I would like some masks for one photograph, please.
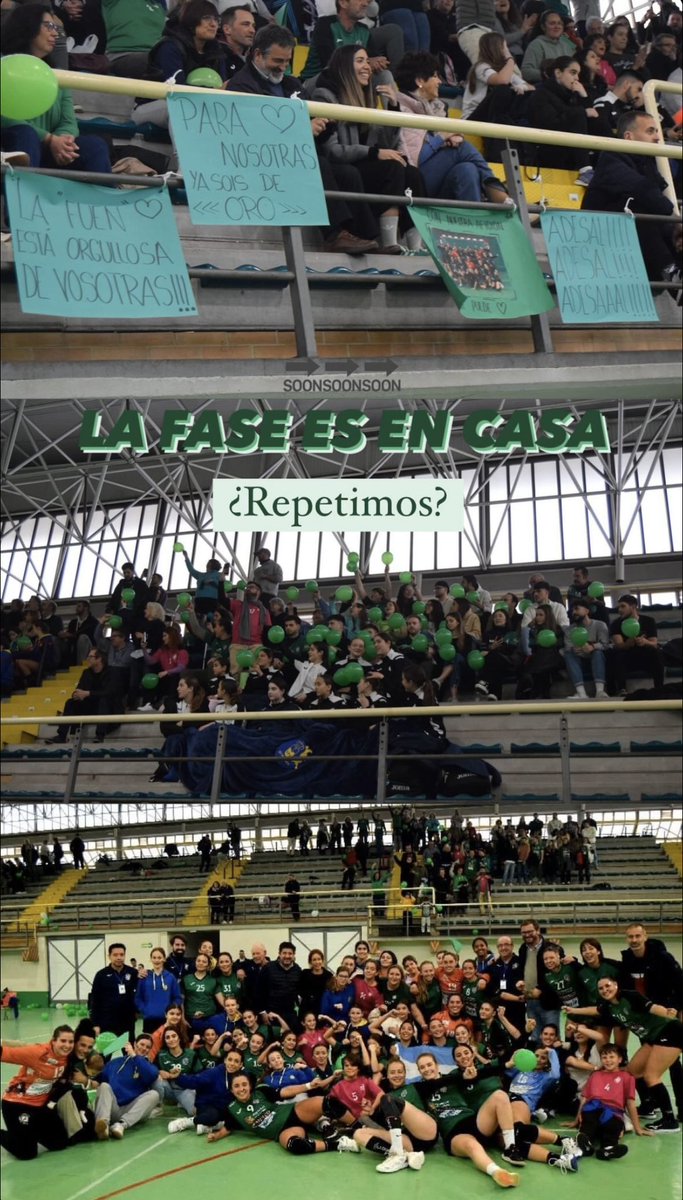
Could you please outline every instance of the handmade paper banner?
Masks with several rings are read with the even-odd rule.
[[[477,319],[497,319],[539,314],[554,307],[554,302],[545,284],[534,253],[516,212],[412,206],[410,214],[436,264],[447,287],[464,316]]]
[[[20,303],[24,312],[58,316],[137,319],[164,316],[195,316],[197,310],[167,191],[148,188],[124,192],[53,177],[16,173],[5,177]]]
[[[547,212],[542,215],[541,224],[556,285],[558,302],[564,323],[633,323],[659,320],[655,307],[639,242],[635,220],[626,213],[601,213],[589,211],[566,211],[558,213]]]
[[[310,120],[306,106],[298,100],[239,95],[169,94],[168,101],[171,127],[188,196],[191,218],[194,224],[235,225],[328,225],[328,216]]]

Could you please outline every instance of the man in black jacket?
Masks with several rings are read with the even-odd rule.
[[[129,632],[133,629],[139,627],[137,623],[143,616],[145,607],[149,600],[149,587],[143,579],[136,576],[134,564],[126,562],[121,568],[123,577],[118,583],[106,608],[106,614],[116,613],[122,616],[124,623],[124,628]],[[125,591],[133,591],[135,595],[133,601],[124,601],[121,594]]]
[[[105,654],[101,650],[95,649],[88,654],[87,664],[71,697],[65,703],[63,716],[102,715],[120,711],[120,691],[118,683],[107,666]],[[50,744],[65,744],[70,727],[65,724],[59,726],[57,734],[46,741]],[[112,729],[111,725],[97,725],[96,730],[96,740],[102,742],[106,733]]]
[[[221,14],[221,29],[226,48],[224,56],[228,72],[228,79],[244,67],[247,55],[253,43],[256,31],[255,20],[251,9],[238,5],[227,9]]]
[[[108,965],[94,974],[89,1001],[90,1016],[97,1034],[107,1031],[119,1035],[127,1032],[132,1043],[135,1036],[135,999],[138,977],[137,970],[125,962],[126,948],[122,943],[112,943],[108,948]]]
[[[623,967],[628,976],[623,985],[639,992],[651,1002],[680,1011],[683,1007],[683,969],[661,940],[650,938],[644,925],[637,921],[627,926],[626,933],[628,948],[621,952]],[[677,1104],[677,1120],[683,1120],[683,1068],[680,1058],[670,1067],[670,1077]],[[641,1095],[641,1113],[644,1103],[647,1107],[647,1098]]]
[[[654,158],[620,153],[601,152],[593,176],[585,194],[582,206],[583,210],[622,212],[627,202],[634,213],[670,216],[673,212],[673,205],[664,193],[666,184],[658,169]],[[637,222],[636,227],[649,279],[658,281],[664,269],[674,260],[671,233],[674,225],[650,222]],[[617,131],[619,137],[629,142],[657,143],[661,140],[657,122],[646,113],[633,110],[619,116]]]
[[[536,1043],[540,1042],[541,1031],[545,1025],[553,1024],[560,1029],[560,1012],[555,1006],[557,1002],[554,996],[545,986],[546,969],[543,956],[548,942],[542,935],[538,921],[531,918],[522,923],[520,931],[523,940],[519,950],[519,967],[522,973],[522,978],[515,986],[515,990],[526,999],[526,1016],[536,1021],[536,1027],[530,1040]],[[559,947],[561,958],[565,956],[564,948]]]
[[[295,961],[296,949],[290,941],[282,941],[278,948],[278,958],[268,964],[265,973],[267,1004],[267,1011],[277,1013],[294,1032],[299,1032],[301,1027],[298,1017],[298,1008],[301,991],[301,980],[302,970]]]

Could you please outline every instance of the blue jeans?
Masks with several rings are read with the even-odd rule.
[[[39,135],[32,126],[25,124],[18,124],[2,130],[2,149],[6,151],[22,151],[28,155],[31,167],[54,168],[58,166],[48,148],[43,145]],[[72,163],[60,169],[79,171],[89,171],[108,174],[112,172],[107,144],[103,139],[94,135],[86,135],[75,139],[79,150],[79,157]]]
[[[421,151],[418,165],[425,183],[427,195],[432,198],[453,199],[464,201],[481,202],[484,183],[496,182],[489,165],[480,153],[466,141],[456,147],[445,146],[434,153],[426,141]]]
[[[564,656],[566,669],[572,683],[576,686],[584,684],[584,673],[583,669],[584,663],[589,670],[585,673],[588,678],[592,677],[596,683],[604,684],[606,676],[606,670],[605,651],[598,647],[589,655],[579,655],[573,647],[565,645]]]
[[[542,1007],[539,1000],[533,998],[526,1001],[526,1012],[527,1018],[533,1018],[536,1022],[536,1027],[530,1036],[530,1041],[534,1043],[539,1043],[542,1028],[546,1025],[553,1024],[560,1030],[560,1014],[559,1010],[547,1010]]]
[[[157,1093],[162,1102],[174,1102],[190,1117],[194,1116],[195,1100],[195,1091],[190,1089],[180,1087],[171,1081],[157,1079],[153,1086],[153,1090]]]
[[[381,25],[394,24],[400,27],[403,33],[406,53],[428,52],[430,48],[430,27],[426,13],[416,12],[406,8],[398,8],[383,14],[380,21]]]
[[[513,884],[515,880],[516,869],[518,864],[513,860],[505,860],[504,865],[502,880],[503,885]]]

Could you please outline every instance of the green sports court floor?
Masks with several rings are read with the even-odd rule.
[[[133,1200],[190,1200],[194,1198],[239,1196],[243,1200],[337,1200],[343,1196],[376,1199],[379,1188],[399,1200],[425,1200],[462,1195],[471,1200],[502,1194],[495,1185],[466,1162],[450,1160],[440,1149],[430,1153],[420,1174],[408,1171],[384,1179],[374,1172],[378,1159],[372,1154],[349,1155],[327,1154],[297,1160],[277,1147],[237,1133],[213,1146],[191,1132],[169,1136],[166,1125],[175,1110],[167,1109],[168,1115],[130,1131],[123,1141],[82,1145],[58,1154],[41,1153],[33,1163],[19,1163],[2,1149],[0,1156],[2,1200],[111,1200],[115,1197],[129,1197]],[[564,1177],[558,1170],[534,1164],[524,1167],[516,1194],[532,1200],[547,1200],[566,1193],[587,1200],[680,1200],[682,1193],[681,1133],[647,1138],[627,1137],[628,1156],[612,1165],[583,1159],[578,1174]],[[47,1021],[34,1011],[2,1024],[2,1036],[27,1042],[45,1041],[61,1015],[51,1009]],[[17,1069],[3,1065],[0,1072],[3,1088]]]

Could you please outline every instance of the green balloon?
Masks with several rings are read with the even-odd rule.
[[[28,635],[23,635],[18,638],[16,643],[18,648],[23,650],[31,648],[33,644],[32,640]]]
[[[389,618],[388,624],[390,628],[395,630],[403,628],[405,624],[405,620],[401,613],[394,613]]]
[[[571,630],[570,637],[570,641],[574,647],[582,647],[586,645],[589,639],[588,631],[585,627],[579,626]]]
[[[147,690],[153,690],[157,688],[159,683],[159,678],[157,674],[153,673],[146,673],[141,680],[142,687]]]
[[[443,905],[437,905],[436,908],[436,912],[439,914],[443,913]]]
[[[342,639],[342,633],[338,630],[328,628],[324,638],[330,646],[338,646]]]
[[[438,629],[435,635],[435,641],[439,644],[448,644],[452,642],[452,632],[445,626]]]
[[[310,592],[319,592],[319,587],[317,581],[313,580],[308,580],[305,586],[306,590]]]
[[[131,604],[135,602],[136,596],[135,590],[131,588],[124,588],[121,593],[121,599],[127,604]]]
[[[401,584],[409,584],[413,582],[413,577],[412,572],[408,571],[403,571],[399,573],[399,580]]]
[[[376,624],[382,620],[383,614],[381,608],[377,607],[373,607],[369,609],[368,616],[369,620],[374,624]]]
[[[321,628],[314,627],[307,632],[305,638],[307,645],[317,644],[325,642],[326,638]]]
[[[641,628],[639,621],[635,618],[629,617],[622,621],[621,626],[621,630],[622,636],[628,639],[640,636]]]
[[[402,890],[406,890],[408,886],[407,883],[408,882],[402,882],[400,886],[401,891]]]
[[[508,603],[503,600],[500,601],[496,602],[494,607],[494,611],[503,611],[508,612]]]
[[[345,669],[346,676],[350,684],[357,684],[364,678],[364,672],[362,666],[357,663],[349,663]]]
[[[472,650],[467,656],[467,661],[468,665],[472,670],[477,671],[483,668],[485,661],[485,656],[478,650]]]
[[[348,561],[354,570],[358,566],[360,559],[360,555],[356,552],[351,552],[348,557]]]
[[[423,653],[427,651],[429,646],[428,638],[423,634],[418,634],[411,640],[411,646],[416,652]]]
[[[286,596],[289,601],[294,602],[299,598],[300,592],[299,588],[295,586],[289,586],[286,590]]]
[[[219,74],[215,70],[205,67],[200,67],[192,71],[186,78],[186,83],[191,86],[204,88],[219,89],[223,89],[223,80]]]
[[[122,627],[123,621],[121,617],[115,614],[109,617],[109,627],[112,629],[118,629]]]
[[[526,597],[518,602],[517,608],[517,612],[522,615],[532,606],[533,602]]]
[[[187,624],[189,621],[191,615],[189,611],[184,610],[179,613],[179,617],[181,622]]]
[[[187,609],[190,604],[191,604],[192,600],[191,594],[187,592],[183,592],[178,595],[177,600],[178,604],[181,609]]]
[[[351,574],[355,573],[358,564],[354,564],[349,558],[346,563],[346,570]]]
[[[332,647],[327,652],[328,656],[328,660],[331,666],[336,660],[338,651]]]
[[[594,599],[600,599],[604,597],[605,593],[605,586],[601,582],[595,581],[590,583],[588,590],[588,596]]]
[[[456,648],[451,644],[441,644],[438,648],[438,652],[441,659],[444,663],[452,662],[456,658],[457,652]]]
[[[534,1071],[538,1064],[536,1057],[533,1051],[526,1049],[521,1049],[516,1051],[513,1057],[513,1061],[515,1068],[521,1072],[527,1072]]]
[[[541,629],[536,638],[538,645],[544,648],[553,648],[557,643],[557,636],[554,631],[547,629]]]
[[[236,584],[237,591],[242,591],[246,590],[247,586],[247,581],[243,580],[239,580]]]
[[[179,542],[175,542],[173,546],[174,553],[180,553],[184,552],[184,545]]]
[[[7,56],[0,61],[1,112],[3,117],[17,121],[32,120],[45,114],[57,100],[59,88],[53,70],[40,58],[32,54],[16,54]]]
[[[480,600],[480,595],[478,591],[471,591],[466,594],[467,599],[470,604],[475,605],[479,604]]]
[[[465,595],[465,588],[459,584],[455,584],[450,587],[450,593],[452,597],[456,598],[463,598]]]
[[[333,674],[333,681],[338,687],[346,687],[350,682],[347,676],[346,668],[340,668]]]
[[[389,551],[385,551],[381,556],[381,560],[383,564],[388,565],[392,564],[395,556]]]
[[[366,642],[364,654],[365,658],[369,661],[373,661],[377,656],[377,650],[373,642]]]
[[[412,607],[412,613],[416,615],[423,615],[426,610],[426,604],[423,602],[418,600],[413,602]]]
[[[225,580],[224,583],[224,589],[225,593],[229,593],[230,591],[234,590],[235,585],[230,581]]]
[[[335,595],[337,600],[341,602],[348,602],[352,600],[353,596],[353,589],[347,585],[341,585],[336,591]]]
[[[41,1013],[41,1019],[42,1021],[46,1022],[50,1019],[50,1015],[49,1012],[45,1012]]]
[[[279,644],[285,639],[285,630],[279,625],[275,625],[268,630],[268,640],[273,644]]]
[[[248,670],[253,666],[254,660],[254,654],[248,650],[240,650],[236,656],[236,662],[239,667],[244,670]]]

